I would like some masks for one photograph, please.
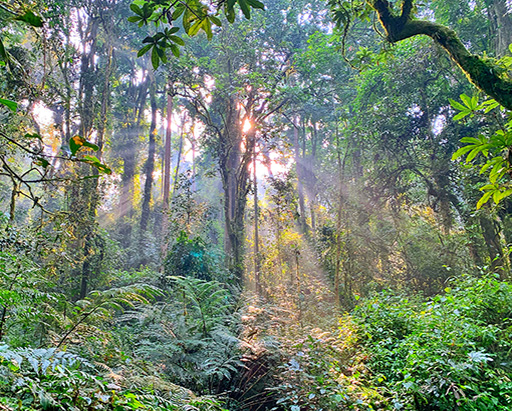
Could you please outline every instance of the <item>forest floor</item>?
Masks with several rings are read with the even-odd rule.
[[[328,278],[318,263],[314,251],[306,246],[301,249],[297,259],[299,263],[281,272],[282,282],[272,285],[271,290],[266,289],[265,298],[259,298],[253,293],[246,293],[242,319],[243,329],[241,336],[245,353],[243,360],[246,365],[246,370],[240,378],[238,388],[243,409],[254,411],[269,409],[272,405],[278,409],[322,409],[321,404],[316,399],[326,394],[329,389],[342,384],[338,380],[345,375],[340,370],[340,366],[344,367],[348,375],[354,373],[351,368],[357,357],[353,351],[353,329],[346,321],[336,305],[334,294],[330,289]]]

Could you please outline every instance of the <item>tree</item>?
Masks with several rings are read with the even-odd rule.
[[[402,0],[400,10],[395,9],[395,4],[386,0],[366,0],[351,6],[350,3],[340,0],[330,0],[329,2],[335,23],[346,33],[354,17],[368,20],[372,10],[376,13],[387,41],[394,43],[419,35],[425,35],[431,38],[439,45],[447,51],[451,58],[462,70],[473,84],[507,108],[512,110],[512,82],[507,76],[502,67],[487,58],[472,54],[457,36],[456,32],[445,26],[432,21],[415,19],[419,7],[414,0]],[[357,9],[355,13],[350,12]]]

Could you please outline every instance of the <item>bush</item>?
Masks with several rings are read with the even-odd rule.
[[[452,287],[445,288],[445,293],[427,301],[395,294],[383,293],[365,301],[355,309],[355,317],[360,327],[359,331],[360,339],[368,352],[369,358],[367,365],[371,373],[371,382],[389,398],[389,403],[396,409],[435,410],[509,410],[512,406],[512,381],[510,351],[512,347],[511,330],[512,302],[512,285],[491,276],[480,278],[465,277],[451,282]]]

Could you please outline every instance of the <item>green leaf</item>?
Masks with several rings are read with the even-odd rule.
[[[222,27],[222,23],[220,19],[214,16],[209,16],[209,18],[213,24],[214,24],[219,27]]]
[[[475,137],[464,137],[460,139],[460,142],[465,143],[475,144],[478,145],[483,143],[483,141],[482,140]]]
[[[250,19],[250,8],[248,2],[247,4],[247,0],[237,0],[238,3],[244,15],[247,19]]]
[[[70,150],[72,155],[75,155],[80,148],[83,144],[83,140],[84,141],[86,140],[79,136],[75,136],[70,139],[69,144]]]
[[[512,195],[512,189],[509,189],[505,190],[506,191],[500,193],[499,201],[503,200],[503,199]]]
[[[3,43],[0,38],[0,59],[5,62],[7,62],[8,59],[7,54],[4,47]]]
[[[34,27],[42,27],[43,25],[43,21],[41,17],[37,16],[31,11],[29,9],[24,15],[16,17],[15,20],[21,21],[25,22]]]
[[[468,109],[460,103],[452,99],[449,99],[449,101],[452,107],[457,110],[461,111],[465,111]]]
[[[465,110],[467,111],[462,111],[454,116],[453,119],[455,121],[457,121],[471,114],[471,111],[469,111]]]
[[[185,6],[184,6],[180,4],[180,5],[176,7],[176,8],[172,14],[171,16],[171,20],[176,20],[182,15],[185,10]]]
[[[472,161],[481,151],[485,149],[487,145],[482,145],[473,149],[468,155],[466,159],[466,163],[468,163]]]
[[[472,109],[472,102],[470,97],[465,94],[461,94],[460,97],[462,101],[463,101],[466,106],[466,108]]]
[[[481,197],[476,206],[477,210],[481,208],[484,204],[488,202],[490,198],[493,193],[493,191],[488,191]]]
[[[452,156],[452,160],[456,160],[458,158],[462,156],[473,149],[475,147],[472,145],[470,146],[465,146],[458,149]]]
[[[77,136],[72,137],[69,142],[70,150],[71,150],[71,154],[74,156],[83,145],[86,140],[82,137],[77,135]]]
[[[500,106],[501,105],[493,100],[492,99],[493,103],[487,105],[487,106],[484,111],[486,113],[487,113]]]
[[[207,18],[206,18],[203,23],[203,28],[206,33],[207,37],[208,41],[212,40],[213,36],[211,23],[209,19]]]
[[[140,57],[147,53],[153,46],[154,45],[148,44],[139,50],[137,54],[137,57]]]
[[[176,45],[172,44],[170,46],[171,52],[172,52],[174,56],[178,58],[180,55],[180,51],[178,47]]]
[[[141,20],[142,20],[142,18],[138,16],[129,16],[127,20],[132,23],[135,23]]]
[[[131,11],[140,16],[143,16],[144,14],[141,8],[137,5],[132,3],[130,6]]]
[[[89,164],[98,169],[101,173],[110,174],[112,173],[111,169],[107,166],[105,164],[101,163],[97,157],[93,156],[86,155],[79,161]]]
[[[498,204],[500,201],[501,192],[499,190],[495,190],[493,193],[492,198],[493,196],[493,200],[495,204]]]
[[[173,42],[182,46],[186,45],[185,44],[184,40],[181,38],[177,36],[171,35],[170,37],[169,35],[169,40],[173,41]]]
[[[99,150],[99,146],[90,142],[86,140],[83,143],[83,147],[87,147],[92,149],[93,151],[97,151]]]
[[[157,51],[156,47],[153,47],[151,55],[151,60],[154,70],[157,70],[160,64],[160,58]]]
[[[497,186],[494,184],[488,184],[483,186],[478,190],[482,191],[495,190],[497,189]]]
[[[477,110],[478,108],[478,98],[476,95],[471,98],[471,109],[473,110]]]
[[[44,158],[40,157],[34,162],[37,165],[39,165],[46,169],[50,164],[49,161]]]
[[[264,10],[265,8],[263,3],[257,0],[247,0],[248,3],[251,7]]]
[[[191,36],[191,37],[196,35],[202,26],[203,20],[197,20],[190,28],[188,32],[188,35]]]
[[[16,112],[18,105],[19,104],[13,101],[1,98],[0,99],[0,104],[1,104],[9,108],[11,111]]]
[[[72,137],[69,142],[70,149],[73,156],[83,147],[87,147],[92,149],[92,150],[96,151],[100,150],[98,146],[88,141],[84,138],[80,136],[76,136]]]

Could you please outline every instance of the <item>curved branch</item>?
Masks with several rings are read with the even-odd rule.
[[[451,58],[462,70],[473,84],[508,109],[512,110],[512,82],[500,74],[500,69],[491,62],[469,52],[453,30],[440,24],[423,20],[415,20],[412,15],[413,5],[413,0],[404,0],[400,17],[394,14],[390,3],[386,0],[370,0],[371,5],[377,13],[381,24],[385,31],[387,40],[393,43],[418,35],[427,35],[447,51]]]

